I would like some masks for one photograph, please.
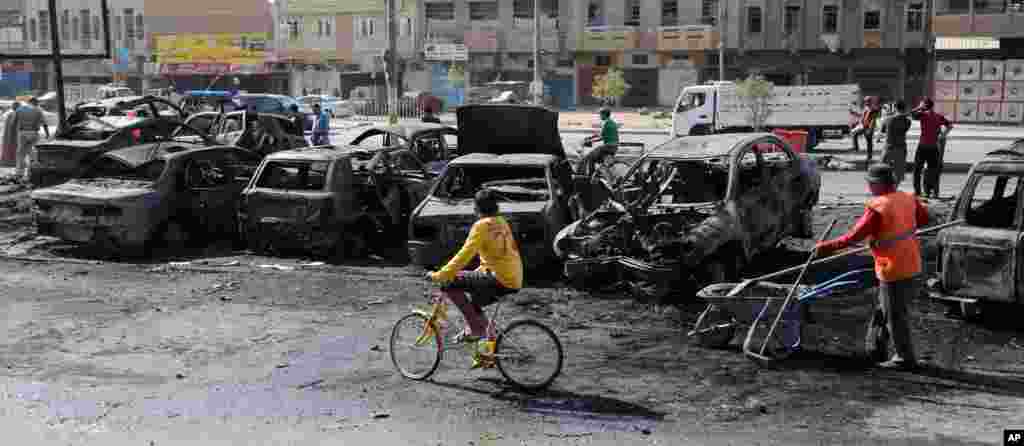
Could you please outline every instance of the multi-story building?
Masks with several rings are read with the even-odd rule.
[[[112,53],[113,59],[66,60],[62,66],[66,83],[102,84],[119,78],[135,89],[143,88],[148,51],[146,35],[145,0],[108,0]],[[63,0],[57,3],[61,9],[57,11],[58,33],[62,54],[86,54],[103,55],[105,42],[100,0]],[[8,52],[40,56],[52,54],[51,26],[47,0],[17,0],[14,6],[21,11],[20,24],[20,45],[10,46],[12,29],[4,32],[5,40],[9,44],[3,49]],[[18,63],[4,61],[6,68],[14,65],[31,79],[31,89],[38,92],[52,89],[55,85],[55,71],[50,61],[43,59],[27,60]]]

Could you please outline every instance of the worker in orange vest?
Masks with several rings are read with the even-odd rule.
[[[926,208],[914,195],[897,190],[895,178],[892,167],[886,164],[874,164],[869,167],[866,179],[872,197],[867,201],[864,213],[847,235],[817,244],[818,254],[825,255],[844,248],[867,238],[874,259],[876,275],[880,282],[878,295],[880,310],[885,319],[885,325],[896,351],[890,359],[879,365],[885,368],[911,369],[917,365],[910,336],[908,308],[908,301],[916,297],[919,289],[919,276],[922,270],[922,261],[919,241],[914,237],[918,227],[927,224],[929,216]]]

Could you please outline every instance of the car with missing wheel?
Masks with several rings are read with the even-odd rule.
[[[664,299],[671,291],[695,292],[700,286],[734,279],[754,256],[774,247],[787,236],[812,237],[811,216],[819,195],[820,177],[813,161],[795,154],[785,142],[771,134],[728,134],[676,138],[648,151],[607,192],[608,199],[598,209],[564,228],[555,238],[555,248],[564,263],[564,273],[573,287],[590,290],[615,285],[628,284],[641,298]]]
[[[530,269],[542,267],[555,259],[552,246],[555,234],[571,220],[568,201],[572,193],[572,169],[568,161],[557,126],[558,113],[541,107],[514,105],[488,105],[465,105],[457,110],[459,157],[450,162],[431,190],[428,197],[417,207],[411,218],[408,246],[409,256],[415,264],[432,268],[445,261],[459,249],[476,219],[473,208],[473,194],[482,189],[491,190],[498,196],[501,213],[509,222],[519,244],[524,263]]]
[[[247,242],[254,251],[268,253],[311,252],[319,256],[339,260],[344,257],[360,256],[367,248],[403,240],[411,211],[426,195],[435,177],[411,151],[403,147],[318,146],[274,153],[263,160],[254,178],[243,193],[239,217]]]
[[[38,233],[77,243],[95,245],[119,252],[141,252],[158,245],[177,247],[190,244],[206,244],[237,239],[237,207],[241,193],[259,164],[260,156],[244,149],[227,146],[194,148],[178,145],[166,145],[162,147],[138,146],[107,152],[98,157],[83,176],[59,185],[35,190],[31,194],[34,216]]]
[[[972,318],[991,311],[1020,311],[1014,308],[1024,304],[1024,217],[1022,210],[1024,205],[1024,138],[988,154],[973,166],[949,218],[950,222],[964,220],[962,224],[941,230],[937,235],[939,281],[932,283],[931,297],[949,306],[951,316]]]
[[[36,147],[36,160],[30,167],[29,171],[33,184],[44,185],[56,184],[79,175],[99,156],[109,151],[140,145],[149,147],[168,146],[174,147],[190,145],[194,147],[214,145],[214,141],[202,131],[193,128],[175,117],[161,114],[161,110],[175,110],[176,106],[160,98],[145,97],[137,100],[115,102],[100,117],[82,108],[72,116],[52,140],[39,142]],[[138,110],[149,110],[146,115],[133,112]]]

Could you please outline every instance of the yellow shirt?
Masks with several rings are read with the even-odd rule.
[[[481,218],[473,225],[463,246],[457,254],[439,271],[432,274],[433,280],[441,282],[450,282],[475,256],[480,255],[480,267],[476,270],[494,273],[499,283],[510,289],[521,289],[523,281],[523,268],[517,244],[509,225],[502,216]]]

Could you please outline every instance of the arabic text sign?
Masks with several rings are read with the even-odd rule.
[[[157,63],[168,64],[197,63],[218,63],[247,65],[262,64],[265,60],[267,43],[270,37],[269,33],[218,33],[216,34],[172,34],[154,36],[155,50],[157,57]]]
[[[445,44],[427,43],[424,48],[424,56],[426,60],[443,61],[464,61],[468,60],[468,52],[466,46],[462,44]]]

